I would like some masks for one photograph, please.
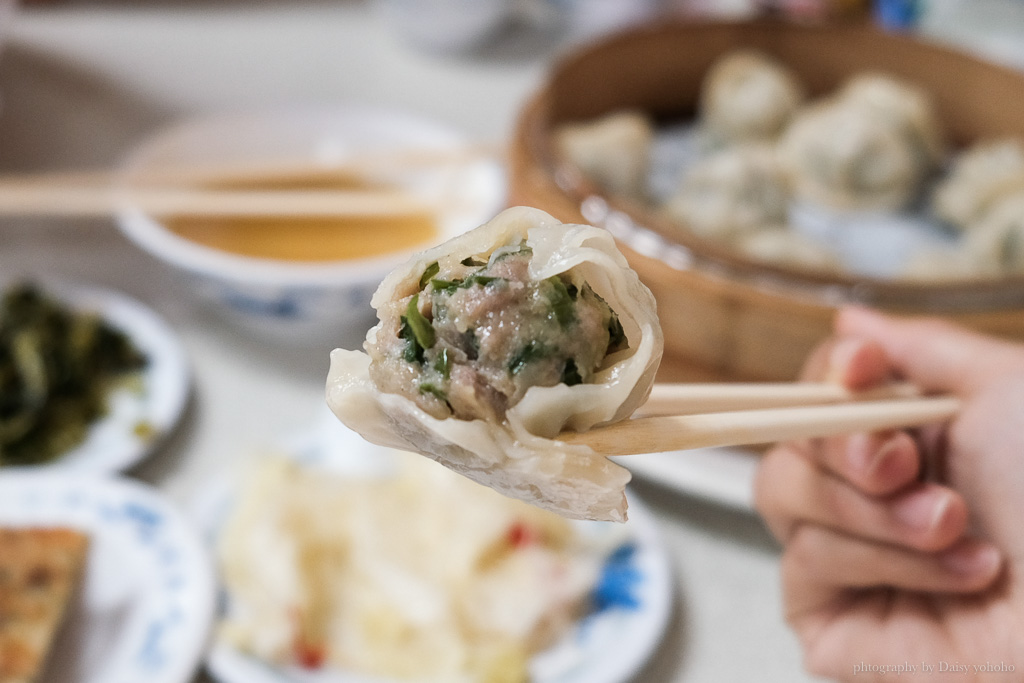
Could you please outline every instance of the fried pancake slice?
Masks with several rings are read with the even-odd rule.
[[[83,532],[62,528],[0,528],[0,683],[32,683],[40,676],[55,638],[82,574],[87,555],[89,540]]]

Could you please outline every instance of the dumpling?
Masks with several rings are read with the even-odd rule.
[[[741,51],[729,54],[714,64],[708,72],[702,84],[700,99],[701,118],[713,136],[726,143],[773,140],[782,132],[804,99],[803,88],[792,71],[770,56],[757,51]]]
[[[946,146],[943,131],[932,100],[926,92],[912,84],[879,73],[865,73],[851,79],[839,94],[840,100],[862,104],[901,127],[918,152],[922,166],[927,169],[935,167],[945,156]]]
[[[592,121],[563,124],[555,131],[555,143],[559,153],[576,166],[590,180],[611,193],[640,198],[645,197],[654,133],[653,124],[645,114],[635,111],[618,111]]]
[[[853,79],[835,96],[801,112],[782,139],[782,157],[793,178],[797,194],[805,199],[838,209],[900,209],[914,199],[925,180],[941,160],[945,147],[937,115],[928,94],[910,84],[879,74],[864,74]]]
[[[962,230],[980,220],[991,206],[1006,195],[1024,191],[1024,144],[1018,139],[1003,139],[977,144],[957,156],[948,175],[937,186],[932,198],[932,210],[939,217]]]
[[[785,227],[757,231],[747,235],[736,244],[739,251],[749,258],[766,263],[783,266],[794,266],[800,268],[829,272],[841,271],[841,264],[837,254],[805,236]]]
[[[371,300],[381,322],[368,332],[363,351],[334,350],[327,385],[327,402],[340,420],[375,444],[419,452],[484,485],[570,517],[621,521],[625,518],[628,471],[585,446],[567,444],[554,438],[564,430],[582,431],[628,417],[648,396],[662,353],[663,342],[653,297],[618,251],[609,232],[589,226],[563,224],[540,210],[518,207],[504,211],[488,223],[414,257],[387,276]]]
[[[791,177],[796,195],[802,199],[838,209],[894,209],[904,206],[913,198],[924,176],[919,150],[901,126],[888,117],[879,115],[872,107],[854,100],[831,99],[806,109],[796,118],[781,141],[780,155]]]
[[[972,257],[980,273],[991,276],[1018,274],[1024,274],[1024,193],[1019,193],[1005,198],[997,203],[976,226],[971,227],[966,236],[966,250]]]
[[[984,217],[971,223],[957,245],[946,249],[926,251],[915,255],[902,275],[909,280],[948,280],[978,278],[996,278],[1012,275],[1024,275],[1024,191],[1002,197],[984,213]]]
[[[698,235],[709,238],[728,239],[769,226],[786,223],[789,198],[789,190],[786,175],[778,161],[774,148],[764,143],[728,148],[705,158],[690,168],[684,176],[678,191],[663,205],[663,214]]]

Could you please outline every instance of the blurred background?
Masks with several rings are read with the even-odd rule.
[[[976,58],[1008,82],[1024,79],[1024,0],[283,0],[150,1],[24,0],[0,4],[0,174],[119,169],[147,141],[184,121],[268,111],[304,111],[356,106],[408,113],[488,152],[494,166],[480,171],[482,212],[500,208],[510,194],[510,176],[518,174],[520,192],[543,167],[510,168],[505,159],[528,104],[560,64],[592,45],[622,32],[670,21],[777,21],[813,30],[855,27]],[[332,347],[358,348],[367,327],[363,317],[316,340],[292,331],[271,339],[231,324],[222,309],[194,294],[199,275],[131,242],[112,218],[37,219],[4,217],[0,226],[0,272],[87,282],[128,293],[165,317],[186,348],[193,390],[180,424],[148,459],[131,467],[126,476],[145,482],[183,511],[202,509],[195,500],[226,472],[240,473],[285,435],[319,429],[324,420],[323,386]],[[660,605],[642,625],[651,631],[607,681],[662,683],[681,681],[812,681],[802,670],[799,646],[783,621],[778,583],[778,549],[750,506],[756,451],[725,450],[637,460],[633,493],[643,506],[632,543],[650,554],[651,574],[665,579]],[[714,337],[707,345],[751,359],[750,363],[686,358],[666,370],[665,378],[791,378],[794,369],[770,354],[736,349],[771,346],[772,328],[762,322],[750,329],[729,328],[730,347]],[[235,679],[204,668],[205,648],[182,680],[364,680],[313,676],[323,662],[306,651],[306,666],[246,670]],[[974,316],[995,328],[1021,336],[1021,281],[1008,276],[999,305],[1005,318]],[[825,299],[814,326],[796,325],[791,359],[815,342],[835,300]],[[534,678],[539,683],[591,683],[596,680],[548,662],[551,673]],[[514,513],[494,516],[509,546],[523,540]],[[621,568],[621,537],[599,551],[603,570]],[[353,321],[366,313],[370,284],[357,291]],[[935,80],[958,81],[958,71],[933,73]],[[427,533],[426,548],[447,532],[442,528]],[[1010,122],[994,133],[1024,134]],[[209,518],[195,526],[215,538]],[[776,319],[776,308],[766,305],[763,316]],[[973,96],[970,83],[963,83],[964,101]],[[651,255],[629,241],[641,259]],[[958,134],[970,126],[958,118]],[[564,529],[547,537],[567,538]]]
[[[579,39],[663,13],[676,12],[737,18],[752,15],[765,7],[784,9],[803,19],[834,11],[856,16],[858,12],[897,17],[891,23],[921,35],[957,44],[1005,64],[1020,65],[1021,3],[1016,0],[925,0],[877,3],[882,9],[871,9],[868,2],[756,2],[752,0],[636,0],[530,0],[334,2],[98,2],[33,0],[25,4],[4,35],[4,117],[0,143],[6,152],[0,162],[10,170],[116,162],[145,133],[181,116],[200,112],[302,101],[356,100],[415,106],[422,113],[458,124],[467,134],[495,141],[507,137],[519,104],[540,80],[550,59]],[[491,8],[476,26],[458,27],[440,13],[457,13],[460,6]],[[372,75],[387,76],[386,88]],[[436,16],[435,20],[416,22],[419,16]]]

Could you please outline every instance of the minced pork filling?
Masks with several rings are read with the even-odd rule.
[[[469,257],[443,274],[435,262],[422,275],[418,292],[399,301],[382,319],[382,329],[368,351],[372,359],[369,375],[382,391],[405,395],[433,417],[501,421],[507,409],[516,404],[530,386],[572,385],[591,382],[608,354],[628,347],[619,319],[605,301],[585,282],[573,280],[571,271],[539,281],[530,280],[528,270],[533,251],[525,245],[497,250],[487,261]]]

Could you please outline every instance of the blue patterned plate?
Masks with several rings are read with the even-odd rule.
[[[618,549],[609,557],[592,599],[598,609],[583,619],[555,646],[535,656],[530,667],[531,683],[620,683],[630,679],[640,670],[660,641],[672,612],[672,584],[668,556],[652,515],[634,493],[629,491],[629,521],[626,525],[598,522],[578,522],[580,533],[618,540]],[[368,443],[332,418],[323,427],[286,443],[283,450],[303,464],[349,473],[387,475],[389,451]],[[337,670],[313,672],[296,667],[275,667],[224,644],[215,644],[206,660],[209,672],[223,683],[392,683],[379,679]],[[212,482],[193,510],[210,543],[215,543],[218,528],[230,509],[235,481],[229,477]]]
[[[136,481],[46,472],[11,471],[0,473],[0,525],[26,527],[65,526],[85,531],[90,537],[90,549],[83,583],[55,645],[46,680],[85,683],[184,683],[193,677],[207,642],[214,611],[214,575],[203,545],[183,517],[151,488]]]

